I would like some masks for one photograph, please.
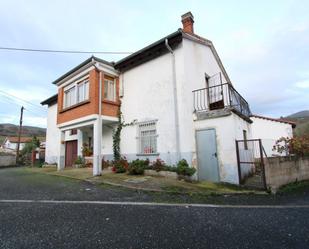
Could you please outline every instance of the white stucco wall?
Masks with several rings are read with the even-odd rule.
[[[11,150],[16,150],[17,148],[17,143],[14,143],[7,140],[4,144],[4,146],[2,146],[6,149]],[[25,144],[26,143],[20,143],[20,150],[22,150],[24,148]]]
[[[59,129],[58,129],[56,124],[57,120],[57,104],[54,104],[48,107],[47,116],[47,121],[46,140],[45,157],[45,161],[48,163],[56,163],[59,151],[60,141],[60,134]]]
[[[252,134],[253,138],[262,139],[262,143],[267,155],[268,156],[277,155],[279,154],[274,151],[272,151],[273,146],[278,139],[282,137],[289,137],[289,138],[293,137],[293,129],[291,124],[283,123],[255,117],[252,117],[253,122],[252,127]]]
[[[173,95],[172,72],[172,59],[171,54],[166,54],[123,73],[122,77],[124,80],[123,87],[122,110],[125,123],[129,123],[136,119],[139,122],[150,120],[157,120],[157,130],[158,138],[157,149],[159,153],[159,157],[166,161],[169,164],[174,164],[176,148],[175,140],[175,125],[174,112]],[[126,155],[129,160],[135,158],[138,152],[137,129],[137,125],[124,127],[121,136],[121,152]],[[181,49],[175,50],[176,62],[183,61]],[[157,158],[157,156],[146,156],[151,160]]]
[[[201,120],[194,122],[194,130],[211,129],[215,129],[216,133],[217,147],[218,160],[219,168],[220,181],[234,183],[238,184],[238,171],[235,140],[243,139],[243,130],[246,130],[248,135],[248,139],[251,138],[251,131],[250,124],[232,112],[231,115],[217,118]],[[197,162],[196,145],[194,142],[194,154],[193,159]]]

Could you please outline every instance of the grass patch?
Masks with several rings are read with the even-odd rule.
[[[279,194],[289,193],[302,192],[309,191],[309,180],[304,180],[306,181],[297,181],[293,183],[291,183],[281,187],[278,191]]]

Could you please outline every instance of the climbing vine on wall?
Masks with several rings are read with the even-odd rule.
[[[134,125],[136,121],[137,120],[133,120],[133,121],[129,123],[125,123],[122,118],[121,106],[120,104],[118,111],[118,120],[116,129],[114,130],[113,137],[113,149],[114,161],[119,161],[121,158],[120,148],[121,136],[121,132],[124,127]]]

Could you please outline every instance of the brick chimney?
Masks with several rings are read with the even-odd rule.
[[[188,12],[186,13],[181,16],[182,20],[183,27],[183,31],[189,33],[194,33],[193,25],[194,21],[194,18],[191,12]]]

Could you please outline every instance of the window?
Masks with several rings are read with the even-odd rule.
[[[64,100],[63,107],[66,108],[89,99],[89,80],[87,79],[73,84],[65,89],[64,94]]]
[[[64,107],[68,107],[74,105],[76,102],[75,90],[75,86],[65,91],[64,96],[65,94],[64,103]]]
[[[89,84],[88,80],[86,80],[82,82],[77,85],[78,91],[78,101],[77,101],[78,103],[84,101],[88,99],[89,95]]]
[[[156,125],[156,121],[151,121],[147,122],[139,124],[138,129],[139,149],[139,153],[142,154],[152,154],[157,153],[157,136]]]
[[[247,135],[247,131],[245,130],[243,130],[243,135],[244,145],[244,149],[247,150],[248,150],[248,146]]]
[[[115,82],[114,80],[106,79],[104,81],[104,99],[112,101],[115,101],[116,99],[116,87]]]
[[[70,131],[70,135],[76,135],[77,133],[77,129],[71,129]]]

